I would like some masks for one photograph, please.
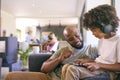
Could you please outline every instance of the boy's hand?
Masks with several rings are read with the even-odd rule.
[[[93,62],[91,63],[85,63],[82,65],[87,66],[87,68],[91,71],[95,71],[100,69],[100,64],[98,63]]]
[[[75,63],[82,65],[85,63],[92,62],[94,62],[94,60],[90,59],[77,59],[76,58]]]

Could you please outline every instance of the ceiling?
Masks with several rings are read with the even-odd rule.
[[[43,25],[46,21],[46,24],[51,23],[56,23],[56,24],[60,23],[60,20],[62,24],[68,24],[76,22],[75,19],[79,17],[81,14],[81,13],[85,0],[1,0],[1,7],[2,11],[4,11],[9,13],[13,15],[17,18],[35,18],[39,19],[39,23],[43,22]]]
[[[55,17],[59,18],[72,17],[76,17],[80,16],[83,4],[85,0],[1,0],[1,8],[2,10],[7,12],[17,17],[22,18],[57,18]]]

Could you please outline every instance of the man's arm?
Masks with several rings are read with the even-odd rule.
[[[62,61],[58,58],[57,58],[53,60],[51,59],[49,59],[43,63],[42,68],[41,66],[41,71],[45,73],[51,72],[52,70],[56,68],[56,66]]]
[[[54,59],[49,59],[45,62],[43,64],[41,68],[41,71],[45,73],[51,72],[51,71],[55,69],[58,65],[59,64],[71,55],[73,54],[72,51],[68,50],[64,50],[64,51],[60,53],[62,54],[58,57]]]

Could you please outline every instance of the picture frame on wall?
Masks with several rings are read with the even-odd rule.
[[[5,45],[6,45],[5,41],[0,41],[0,53],[5,53]]]

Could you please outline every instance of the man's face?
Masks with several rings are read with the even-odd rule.
[[[65,37],[68,43],[72,46],[78,49],[81,49],[83,47],[83,43],[81,35],[79,31],[77,30],[75,30],[70,32],[66,34],[65,33]]]

